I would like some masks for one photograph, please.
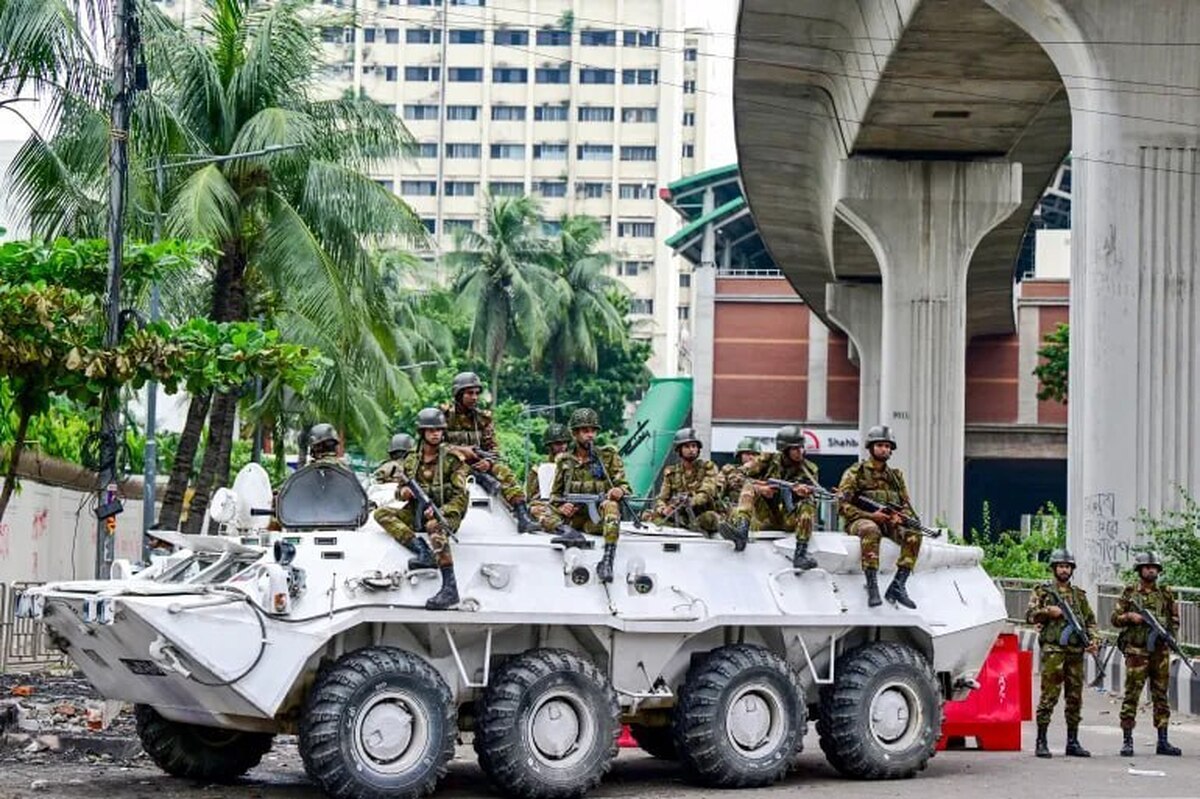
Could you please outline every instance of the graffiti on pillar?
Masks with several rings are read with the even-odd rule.
[[[0,561],[7,560],[10,554],[9,541],[10,528],[9,524],[0,522]]]
[[[1102,492],[1085,497],[1083,519],[1083,542],[1086,553],[1084,560],[1087,569],[1086,576],[1092,582],[1110,581],[1119,578],[1120,571],[1130,560],[1130,543],[1121,537],[1115,492]]]
[[[31,533],[33,540],[39,540],[46,534],[48,527],[49,511],[46,507],[34,512],[32,523]]]

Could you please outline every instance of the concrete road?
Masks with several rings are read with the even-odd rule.
[[[860,797],[920,797],[924,799],[976,799],[980,797],[1020,797],[1024,799],[1059,799],[1063,797],[1200,797],[1200,717],[1183,717],[1172,726],[1172,738],[1186,753],[1179,759],[1154,756],[1154,732],[1146,718],[1136,733],[1138,756],[1132,759],[1117,757],[1121,737],[1116,720],[1119,699],[1087,690],[1081,739],[1094,755],[1088,760],[1061,757],[1065,734],[1060,715],[1050,734],[1055,758],[1041,761],[1032,756],[1033,726],[1026,724],[1023,752],[954,751],[938,753],[926,771],[911,780],[888,782],[849,782],[838,777],[819,752],[815,733],[810,730],[800,770],[778,785],[749,794],[786,796],[802,790],[805,799]],[[162,774],[142,756],[130,763],[88,762],[78,756],[50,755],[27,756],[0,752],[0,799],[243,799],[318,799],[320,792],[306,779],[292,738],[281,739],[265,761],[237,786],[209,786],[180,781]],[[641,799],[700,799],[719,793],[686,784],[675,764],[654,760],[638,750],[623,750],[603,785],[590,797],[637,797]],[[462,747],[436,799],[471,799],[497,796],[486,783],[469,747]]]

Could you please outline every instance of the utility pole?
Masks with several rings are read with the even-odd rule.
[[[144,452],[142,563],[150,564],[150,548],[148,532],[156,524],[157,436],[157,402],[158,384],[151,380],[147,386],[146,410],[147,418],[145,431],[146,437]],[[163,204],[165,197],[165,171],[161,155],[155,164],[155,196],[156,202],[153,229],[153,240],[158,243],[162,237]],[[159,318],[160,292],[159,282],[155,280],[151,286],[150,305],[150,322],[157,322]]]
[[[123,225],[128,167],[128,144],[130,109],[130,56],[131,0],[115,0],[113,4],[113,70],[109,165],[110,189],[108,222],[109,264],[105,305],[106,326],[105,347],[112,348],[118,344],[121,306],[120,294],[123,250]],[[116,496],[116,468],[119,428],[118,393],[111,389],[103,392],[101,404],[102,415],[99,448],[99,464],[95,576],[99,579],[107,579],[114,555],[115,524],[111,520],[121,509]]]

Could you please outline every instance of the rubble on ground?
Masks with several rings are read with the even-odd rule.
[[[102,699],[80,672],[64,670],[29,674],[0,674],[0,762],[7,760],[31,761],[56,755],[65,755],[122,760],[134,757],[140,752],[132,710],[125,703]]]

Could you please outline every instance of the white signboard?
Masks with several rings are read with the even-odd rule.
[[[836,455],[856,457],[860,456],[859,436],[857,428],[803,428],[804,432],[807,452],[813,455]],[[747,437],[757,439],[765,451],[773,451],[775,447],[775,435],[780,425],[765,426],[753,425],[713,425],[712,452],[733,453],[741,439]]]

